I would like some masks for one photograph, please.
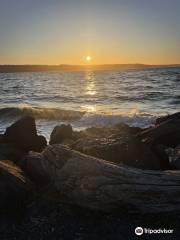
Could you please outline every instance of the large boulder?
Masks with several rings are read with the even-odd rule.
[[[35,120],[33,117],[27,116],[22,118],[7,128],[3,136],[3,142],[14,146],[25,151],[33,150],[36,151],[41,151],[47,144],[47,143],[46,139],[42,136],[38,136],[37,133],[36,127]]]
[[[0,161],[0,212],[3,213],[7,213],[5,212],[12,213],[18,211],[18,212],[22,210],[29,198],[31,191],[31,184],[29,180],[25,177],[19,167],[15,166],[12,162],[5,160],[7,161]]]
[[[132,134],[130,135],[135,135],[141,132],[143,129],[136,127],[131,127],[128,125],[122,122],[119,123],[114,125],[115,126],[109,127],[92,127],[85,129],[87,130],[81,131],[85,133],[85,135],[92,137],[101,138],[105,137],[105,138],[110,136],[114,134],[127,135]]]
[[[171,115],[157,119],[156,124],[155,126],[143,131],[137,135],[141,141],[148,145],[154,154],[159,158],[160,158],[162,163],[163,163],[164,169],[169,169],[173,168],[173,163],[172,165],[169,161],[169,157],[166,150],[168,148],[174,148],[180,145],[180,113],[176,113],[176,114]]]
[[[43,159],[41,153],[30,151],[29,154],[24,156],[18,163],[24,171],[28,176],[31,181],[37,185],[35,186],[41,187],[50,183],[50,179],[47,173],[47,170],[45,164],[44,157]],[[54,177],[52,176],[51,176],[52,178]]]
[[[73,129],[72,131],[72,127],[69,123],[68,125],[63,124],[59,126],[57,126],[55,127],[52,132],[50,136],[50,142],[48,142],[52,145],[53,144],[63,143],[62,142],[67,139],[71,139],[72,137]]]
[[[122,122],[119,123],[115,125],[114,126],[114,131],[115,129],[117,133],[118,131],[121,135],[122,133],[135,135],[141,132],[142,130],[143,132],[143,129],[138,127],[132,127]]]
[[[163,164],[147,146],[134,136],[130,135],[118,136],[113,135],[108,138],[98,138],[100,139],[84,138],[80,139],[74,143],[72,147],[76,150],[89,155],[106,160],[112,162],[118,163],[122,163],[134,167],[144,169],[152,169],[157,170],[162,168]]]
[[[168,148],[166,151],[169,157],[170,164],[172,167],[172,168],[180,170],[180,145],[178,146],[177,147],[173,149],[174,148]]]
[[[156,123],[155,124],[157,125],[168,120],[176,120],[174,119],[179,120],[180,120],[180,112],[175,113],[170,115],[160,117],[156,119]]]
[[[180,143],[180,119],[175,117],[176,118],[170,118],[165,121],[163,121],[159,124],[138,134],[138,137],[145,143],[152,147],[159,144],[169,147],[173,147],[173,148],[179,145]]]
[[[151,147],[151,151],[156,155],[156,158],[157,156],[159,160],[160,159],[161,166],[161,170],[169,169],[173,169],[172,168],[169,162],[169,157],[166,151],[167,149],[167,147],[163,145],[159,144],[158,144],[156,145],[155,145]]]
[[[25,154],[28,154],[26,152],[18,148],[16,148],[16,147],[6,143],[1,143],[0,146],[0,160],[8,159],[14,162],[15,163],[16,163],[23,157],[24,157]]]
[[[63,124],[59,126],[56,126],[53,130],[50,137],[50,145],[55,144],[62,143],[69,146],[70,147],[79,139],[86,138],[90,138],[94,139],[99,138],[107,138],[114,134],[128,135],[127,134],[135,135],[143,130],[142,129],[135,127],[129,127],[127,124],[123,123],[119,123],[111,127],[90,127],[86,129],[79,131],[73,131],[71,125],[67,125]]]

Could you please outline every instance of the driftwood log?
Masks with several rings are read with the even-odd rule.
[[[48,186],[51,193],[53,192],[58,200],[63,202],[67,202],[92,209],[101,210],[107,212],[116,211],[120,211],[124,209],[129,210],[137,210],[146,213],[152,213],[174,211],[180,210],[180,171],[146,171],[121,165],[117,165],[109,162],[79,153],[59,144],[60,145],[55,145],[49,146],[41,153],[30,152],[28,156],[24,159],[22,164],[24,168],[37,183],[41,179],[45,186]]]

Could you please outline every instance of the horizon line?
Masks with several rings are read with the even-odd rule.
[[[66,63],[60,64],[25,64],[27,63],[21,64],[10,64],[6,63],[4,64],[0,64],[0,66],[58,66],[56,67],[61,66],[86,66],[84,67],[91,66],[101,66],[118,65],[134,65],[151,66],[167,66],[180,65],[180,63],[176,63],[164,64],[154,64],[138,63],[112,63],[96,64],[64,64]]]

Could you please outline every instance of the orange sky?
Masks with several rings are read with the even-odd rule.
[[[72,1],[44,0],[42,5],[42,1],[28,0],[8,0],[0,2],[0,51],[1,53],[0,64],[48,64],[52,65],[57,64],[87,64],[86,56],[92,56],[91,64],[116,64],[133,63],[156,64],[180,64],[180,30],[179,26],[180,18],[180,0],[156,0],[149,1],[133,0],[114,0],[108,1],[82,0]]]

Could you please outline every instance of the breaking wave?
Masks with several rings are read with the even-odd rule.
[[[130,126],[145,128],[150,126],[154,125],[155,121],[157,117],[156,115],[147,114],[147,113],[127,114],[101,114],[87,113],[82,116],[82,117],[77,123],[77,124],[75,125],[84,127],[97,126],[102,126],[100,127],[107,126],[112,126],[118,123],[122,122],[127,124]]]
[[[86,128],[94,126],[99,127],[110,127],[118,123],[122,122],[132,126],[144,128],[151,126],[155,123],[157,116],[147,113],[143,113],[139,112],[127,114],[128,113],[120,113],[112,114],[93,112],[95,113],[88,112],[84,112],[72,110],[67,110],[55,108],[33,107],[29,107],[12,107],[4,108],[0,109],[0,133],[4,133],[5,129],[18,119],[26,115],[33,116],[36,120],[37,129],[40,134],[43,134],[48,141],[51,133],[54,127],[63,123],[70,123],[74,130],[82,130]]]
[[[13,107],[1,108],[0,111],[0,119],[5,119],[9,120],[15,118],[24,117],[22,116],[28,115],[33,117],[36,119],[58,120],[75,120],[80,118],[83,116],[84,112],[70,110],[66,110],[54,108],[47,108],[35,107],[31,107],[27,106],[29,107]]]

